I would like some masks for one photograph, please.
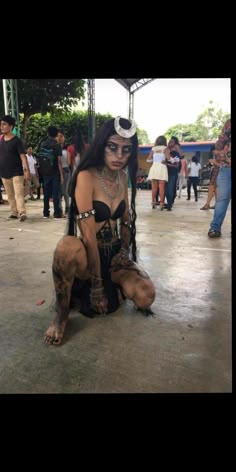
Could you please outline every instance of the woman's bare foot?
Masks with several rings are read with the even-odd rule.
[[[59,325],[57,325],[54,321],[49,327],[45,333],[44,335],[44,339],[47,344],[49,344],[60,345],[63,337],[66,324],[66,322],[64,322]]]

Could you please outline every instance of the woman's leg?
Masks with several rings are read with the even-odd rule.
[[[211,200],[212,200],[215,189],[215,185],[209,184],[208,189],[208,195],[206,203],[204,205],[201,209],[201,210],[205,210],[209,209]]]
[[[188,177],[187,182],[187,196],[188,194],[187,200],[190,200],[191,196],[191,186],[192,184],[191,177]]]
[[[209,208],[210,204],[210,203],[212,199],[215,192],[216,185],[209,184],[208,191],[208,196],[206,204]]]
[[[164,208],[165,192],[165,181],[161,180],[159,181],[159,185],[160,201],[160,209],[162,210]]]
[[[181,198],[182,189],[185,176],[184,178],[184,174],[180,174],[178,175],[179,187],[179,198]]]
[[[70,306],[71,290],[74,279],[76,277],[84,280],[90,277],[87,268],[87,256],[85,248],[80,239],[73,236],[65,236],[59,241],[54,254],[52,270],[56,296],[56,315],[54,320],[45,333],[44,338],[46,343],[58,345],[61,343],[66,325],[68,320]]]
[[[158,184],[157,180],[152,180],[152,208],[155,208],[156,206],[156,197],[158,186]]]

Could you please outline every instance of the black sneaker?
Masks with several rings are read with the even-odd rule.
[[[209,229],[208,233],[208,237],[213,238],[221,237],[221,232],[216,230],[210,229]]]
[[[14,218],[14,220],[19,218],[15,215],[9,215],[11,216],[7,217],[7,220],[13,220]]]
[[[22,222],[26,220],[27,218],[26,214],[24,213],[23,212],[20,216],[20,222]]]

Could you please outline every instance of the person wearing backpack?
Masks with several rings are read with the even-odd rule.
[[[50,218],[50,198],[53,197],[54,213],[54,218],[62,218],[62,211],[60,206],[61,190],[61,186],[64,182],[62,166],[62,149],[55,139],[58,133],[58,129],[54,126],[48,126],[48,138],[41,142],[37,157],[40,172],[43,177],[44,185],[44,205],[43,214],[44,218]]]

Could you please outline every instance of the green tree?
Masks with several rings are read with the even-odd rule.
[[[226,120],[230,118],[230,114],[223,112],[220,108],[215,106],[213,102],[214,101],[209,101],[208,108],[207,108],[197,117],[196,124],[200,127],[207,129],[207,138],[208,140],[215,139],[217,138],[223,125]]]
[[[138,140],[139,144],[148,144],[150,142],[149,139],[147,132],[145,130],[137,128],[137,132]]]
[[[31,116],[37,113],[45,114],[54,110],[59,109],[66,111],[69,110],[72,105],[76,105],[80,99],[84,99],[85,95],[85,79],[17,79],[18,97],[19,113],[23,114],[21,122],[23,140],[26,136],[26,132]],[[3,93],[0,86],[0,107],[3,101],[2,97]]]
[[[43,138],[47,136],[47,129],[50,124],[52,124],[64,131],[66,143],[69,144],[72,142],[72,138],[77,128],[79,128],[86,142],[88,142],[88,111],[70,112],[64,112],[60,109],[56,109],[52,113],[48,113],[43,115],[39,114],[34,114],[31,118],[26,131],[26,141],[32,145],[34,152],[36,151],[39,143]],[[97,113],[95,116],[96,129],[100,128],[105,122],[113,117],[109,114],[103,114]],[[137,129],[139,144],[146,144],[149,142],[147,132],[138,128]],[[23,115],[20,115],[20,120],[23,121]],[[140,133],[141,135],[141,141],[140,138]]]
[[[192,123],[194,124],[179,124],[169,128],[165,134],[168,140],[172,137],[170,136],[176,136],[180,141],[187,142],[193,141],[193,142],[201,140],[207,140],[207,128],[204,127],[200,124]]]
[[[224,112],[210,101],[207,108],[199,115],[194,123],[188,124],[178,124],[171,127],[167,130],[165,134],[168,139],[172,136],[178,137],[180,141],[186,142],[189,141],[204,141],[217,139],[220,132],[224,123],[230,116],[229,114]]]
[[[88,142],[88,111],[72,112],[64,112],[58,109],[52,113],[48,113],[43,115],[39,114],[36,114],[32,116],[28,125],[26,133],[26,141],[32,145],[34,152],[36,151],[39,143],[43,138],[47,136],[47,129],[50,124],[54,125],[60,129],[62,129],[65,135],[66,144],[70,144],[72,142],[72,138],[77,128],[79,128],[86,142]],[[97,113],[95,116],[96,128],[98,128],[104,124],[107,120],[111,118],[111,115],[107,114],[102,115]],[[23,119],[23,115],[19,118]]]

